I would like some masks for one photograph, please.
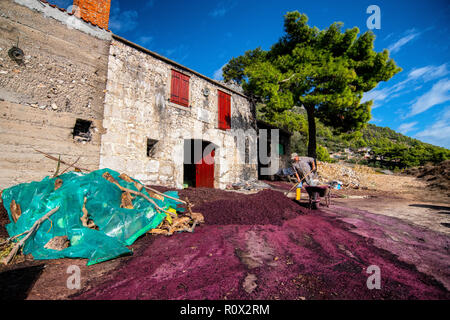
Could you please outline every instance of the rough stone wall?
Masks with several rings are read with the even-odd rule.
[[[113,40],[110,49],[110,55],[103,127],[108,131],[102,138],[100,167],[107,167],[129,174],[146,183],[182,187],[183,181],[184,139],[201,139],[214,143],[218,148],[215,159],[215,188],[225,188],[227,184],[257,177],[257,164],[245,164],[245,155],[237,151],[234,133],[218,129],[218,89],[231,94],[232,129],[250,130],[255,127],[255,120],[248,101],[245,97],[222,88],[203,78],[158,59],[147,53],[136,49],[120,41]],[[171,86],[171,72],[172,68],[190,76],[190,107],[185,107],[169,102]],[[147,139],[158,140],[152,157],[147,156]],[[248,131],[250,143],[256,146],[257,135],[255,130]],[[207,97],[202,93],[206,87],[211,92]]]
[[[81,155],[78,165],[92,169],[98,169],[99,163],[101,135],[103,131],[102,125],[109,47],[109,41],[96,38],[75,29],[70,29],[67,25],[48,16],[50,11],[45,14],[18,4],[11,0],[0,0],[0,7],[0,189],[19,183],[42,179],[55,171],[56,163],[33,150],[37,149],[56,156],[61,155],[64,161],[74,161]],[[77,118],[92,121],[92,141],[84,144],[75,142],[72,133]],[[24,52],[24,60],[21,64],[14,61],[8,55],[9,49],[16,44],[19,37],[19,46]],[[48,10],[55,10],[61,13],[57,8],[44,8]]]

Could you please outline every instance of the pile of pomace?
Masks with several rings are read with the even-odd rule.
[[[397,256],[373,245],[373,241],[358,234],[355,230],[371,236],[380,237],[384,247],[396,247],[395,242],[384,234],[385,226],[395,226],[399,229],[395,236],[408,241],[405,256],[414,256],[409,253],[419,249],[421,257],[427,257],[427,261],[435,261],[440,255],[447,256],[444,249],[447,239],[413,225],[406,225],[393,218],[374,215],[369,219],[363,211],[352,209],[351,216],[353,223],[349,224],[339,220],[342,213],[347,214],[343,207],[330,214],[320,210],[285,221],[282,226],[270,225],[203,225],[191,233],[183,233],[173,237],[146,236],[134,245],[134,256],[123,258],[119,267],[69,298],[80,300],[138,299],[175,300],[239,300],[354,299],[449,299],[449,292],[433,279],[417,271],[416,267],[400,261]],[[377,264],[382,271],[382,290],[368,290],[366,267]],[[270,201],[280,195],[264,191],[255,195],[245,196],[252,205],[263,195]],[[243,204],[240,193],[230,193],[231,201]],[[443,259],[436,266],[446,271],[448,263]],[[285,198],[282,207],[291,203],[303,211],[302,207]],[[433,243],[432,248],[439,248],[437,254],[423,245]],[[414,240],[417,235],[425,242]],[[398,243],[396,252],[403,247]],[[231,209],[225,209],[230,215]]]
[[[265,225],[269,224],[276,225],[282,225],[283,221],[294,218],[299,214],[305,213],[307,210],[286,197],[283,193],[277,191],[266,189],[256,194],[250,195],[244,198],[230,199],[223,199],[204,203],[193,208],[193,211],[200,212],[204,215],[206,224],[211,225],[228,225],[232,224],[243,225]]]

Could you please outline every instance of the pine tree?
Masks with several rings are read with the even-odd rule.
[[[372,101],[361,103],[363,94],[375,88],[379,82],[388,80],[401,70],[389,56],[389,52],[385,50],[378,53],[374,51],[374,35],[370,30],[358,37],[360,30],[356,27],[342,32],[343,23],[334,23],[324,30],[309,26],[307,16],[296,11],[287,13],[284,18],[285,35],[267,51],[258,48],[247,52],[242,56],[231,59],[223,69],[224,79],[228,81],[232,80],[242,85],[247,95],[264,105],[262,111],[267,119],[273,119],[296,106],[302,106],[306,109],[308,124],[308,155],[315,158],[317,154],[316,129],[316,119],[333,128],[337,133],[341,133],[361,130],[370,119]]]

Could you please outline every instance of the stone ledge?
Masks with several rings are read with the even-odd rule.
[[[192,106],[186,107],[177,104],[173,102],[171,102],[168,98],[167,102],[167,106],[174,107],[172,108],[177,108],[177,109],[185,111],[189,113],[189,115],[192,115]]]

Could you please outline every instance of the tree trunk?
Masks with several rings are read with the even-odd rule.
[[[308,156],[313,158],[316,159],[317,155],[316,150],[317,152],[316,133],[315,112],[315,107],[313,106],[305,106],[307,112],[308,122],[308,133],[309,137],[308,148]]]

